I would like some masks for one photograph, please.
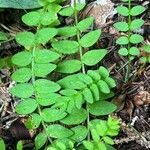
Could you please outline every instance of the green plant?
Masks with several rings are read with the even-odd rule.
[[[0,140],[0,148],[1,150],[5,150],[5,144],[3,139],[1,137]]]
[[[84,139],[91,140],[90,135],[90,121],[93,121],[92,116],[100,116],[107,115],[116,110],[116,106],[110,102],[105,101],[115,95],[112,90],[116,85],[115,81],[110,77],[108,69],[102,66],[101,66],[96,70],[88,70],[88,66],[93,66],[98,64],[104,57],[107,53],[107,50],[103,49],[90,49],[97,41],[100,38],[101,30],[96,30],[85,33],[93,22],[93,18],[90,17],[78,22],[78,12],[85,6],[82,4],[74,3],[74,7],[70,7],[62,8],[60,4],[64,0],[39,0],[40,4],[44,7],[36,11],[29,12],[22,17],[22,21],[29,26],[37,26],[35,33],[24,31],[26,32],[21,32],[16,35],[16,41],[23,46],[25,50],[16,54],[12,57],[12,61],[18,68],[12,75],[12,79],[17,83],[14,87],[10,89],[10,93],[21,99],[15,109],[18,114],[25,115],[29,117],[25,124],[28,129],[36,129],[40,128],[43,130],[37,134],[35,138],[35,146],[37,150],[43,147],[48,150],[55,150],[78,149],[78,143],[82,143]],[[58,13],[63,16],[75,17],[75,25],[58,28],[57,25],[60,24],[58,17]],[[58,79],[53,77],[57,72],[62,75]],[[83,49],[88,49],[87,52]],[[64,58],[68,55],[67,59]],[[46,48],[47,46],[51,48]]]
[[[139,5],[131,7],[131,1],[133,0],[121,0],[128,3],[128,7],[124,6],[119,6],[116,8],[118,13],[123,16],[127,17],[127,22],[123,21],[115,23],[114,26],[117,30],[121,32],[125,32],[124,35],[120,36],[116,41],[117,44],[121,46],[121,47],[119,50],[119,54],[122,56],[126,56],[128,57],[128,61],[127,72],[125,81],[129,80],[128,79],[129,72],[130,68],[129,67],[131,62],[134,58],[135,56],[139,56],[140,52],[136,45],[142,42],[143,42],[144,39],[143,36],[142,36],[138,34],[133,34],[133,31],[135,31],[141,27],[144,23],[144,20],[142,19],[133,19],[133,17],[135,17],[139,15],[145,11],[145,9],[144,7]]]
[[[113,119],[113,118],[109,116],[108,120],[107,121],[101,120],[92,120],[91,122],[91,126],[90,128],[93,141],[84,141],[83,144],[85,145],[86,149],[90,150],[94,150],[97,149],[101,150],[114,149],[109,146],[114,144],[114,142],[111,137],[118,135],[119,129],[120,128],[119,121],[117,119]]]

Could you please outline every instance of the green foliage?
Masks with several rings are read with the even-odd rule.
[[[37,28],[34,33],[26,31],[17,33],[16,38],[17,42],[24,47],[24,51],[19,52],[12,57],[12,61],[16,66],[17,70],[12,75],[12,79],[16,81],[16,85],[10,89],[10,93],[14,96],[20,98],[20,100],[15,108],[16,113],[20,115],[24,115],[28,118],[25,123],[26,127],[30,130],[37,130],[37,134],[35,138],[35,149],[60,150],[68,150],[79,149],[75,146],[83,142],[86,148],[90,145],[94,148],[95,146],[94,142],[96,141],[99,147],[106,147],[106,143],[110,145],[114,144],[109,133],[103,137],[94,128],[89,131],[91,125],[90,120],[91,116],[98,117],[109,114],[116,110],[116,106],[110,102],[105,101],[114,96],[112,90],[116,85],[114,79],[110,77],[110,74],[108,69],[102,66],[94,70],[89,70],[88,66],[95,66],[99,63],[101,66],[101,61],[107,54],[107,49],[94,49],[93,46],[99,39],[101,35],[101,30],[96,30],[86,33],[92,24],[94,19],[91,17],[86,18],[78,22],[77,13],[85,6],[81,4],[75,4],[74,7],[69,6],[63,8],[60,4],[63,0],[38,0],[43,7],[41,9],[30,12],[22,16],[22,20],[26,25]],[[64,16],[70,16],[75,18],[76,20],[75,24],[71,26],[57,27],[60,22],[58,18],[58,14]],[[89,141],[90,133],[92,136],[93,142],[85,141],[87,138]],[[117,132],[113,132],[115,136],[119,132]],[[112,129],[108,131],[112,133]]]
[[[139,5],[131,7],[131,0],[125,0],[123,1],[128,3],[128,7],[124,6],[119,6],[116,8],[118,13],[123,16],[128,17],[128,18],[127,22],[118,22],[114,24],[114,26],[118,31],[123,32],[128,32],[127,36],[123,36],[119,37],[116,41],[116,43],[123,46],[119,50],[119,54],[122,56],[128,56],[130,62],[130,57],[133,58],[131,57],[139,56],[140,52],[137,48],[133,46],[132,48],[132,45],[141,43],[144,40],[142,36],[138,34],[133,34],[132,31],[134,31],[140,28],[144,24],[144,20],[142,19],[135,19],[131,17],[137,16],[141,14],[145,11],[145,9],[144,7]]]
[[[148,63],[150,63],[150,45],[149,44],[145,44],[142,49],[143,50],[143,54],[144,54],[140,59],[141,63],[145,63],[143,64]]]
[[[83,141],[83,143],[86,149],[89,150],[99,149],[100,150],[107,150],[108,146],[108,144],[110,148],[113,148],[109,145],[113,145],[114,143],[113,139],[111,138],[114,136],[118,134],[119,130],[120,127],[119,122],[117,119],[113,119],[110,115],[107,121],[101,120],[92,120],[90,124],[90,129],[93,141]]]

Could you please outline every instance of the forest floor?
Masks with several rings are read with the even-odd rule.
[[[125,80],[125,64],[127,61],[126,59],[118,55],[118,46],[114,43],[119,34],[113,27],[113,23],[117,22],[117,21],[122,19],[116,14],[111,17],[112,18],[107,18],[106,21],[102,27],[102,35],[100,41],[94,46],[97,48],[108,48],[108,54],[103,61],[103,65],[108,67],[111,71],[111,75],[117,82],[117,86],[115,90],[115,97],[111,101],[116,104],[118,108],[117,112],[112,115],[120,119],[121,123],[121,131],[119,135],[115,138],[116,146],[117,150],[143,150],[150,149],[150,68],[149,63],[143,66],[140,62],[138,57],[134,60],[130,69],[129,79],[128,82],[124,82]],[[6,67],[0,70],[0,107],[2,104],[2,100],[4,105],[0,112],[1,117],[0,120],[0,137],[3,137],[8,143],[8,150],[12,150],[14,145],[18,140],[25,139],[28,141],[26,145],[26,150],[32,149],[33,144],[30,138],[31,133],[28,132],[23,123],[24,119],[16,115],[14,111],[15,102],[11,96],[8,91],[8,87],[12,86],[14,83],[11,81],[10,76],[12,72],[11,63]],[[4,9],[0,14],[0,29],[8,33],[12,37],[19,31],[27,29],[20,20],[21,16],[26,13],[25,10],[8,9]],[[146,11],[140,16],[145,22],[142,33],[144,37],[144,43],[150,43],[150,0],[135,0],[132,5],[143,5],[146,7]],[[21,50],[21,47],[12,39],[0,45],[0,55],[2,58],[7,57],[9,62],[10,56]],[[112,0],[114,7],[118,6],[121,3],[120,0]],[[67,23],[66,19],[63,23]],[[89,3],[93,1],[89,1]],[[81,14],[84,16],[85,14]]]

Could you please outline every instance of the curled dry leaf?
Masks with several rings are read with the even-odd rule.
[[[150,104],[150,93],[146,91],[140,91],[135,97],[134,95],[133,102],[136,106],[140,106],[148,104]]]

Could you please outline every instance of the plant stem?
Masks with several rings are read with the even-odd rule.
[[[77,30],[77,40],[79,44],[79,47],[80,59],[82,67],[82,73],[86,74],[84,73],[86,73],[84,64],[82,60],[83,53],[83,49],[81,45],[80,44],[80,32],[78,28],[77,29],[78,20],[78,16],[76,6],[76,0],[74,0],[74,9],[75,23]],[[89,125],[90,121],[89,108],[89,106],[87,102],[86,101],[86,105],[87,117],[87,123],[88,135],[87,138],[89,142],[90,140],[90,129]]]
[[[36,47],[34,45],[32,52],[32,62],[31,66],[32,74],[32,84],[34,88],[35,101],[37,98],[37,94],[35,90],[35,79],[34,70],[35,60],[34,59],[35,55],[35,51]],[[46,126],[43,120],[41,121],[44,131],[45,129],[45,133],[47,134],[46,131]],[[39,104],[38,106],[38,112],[41,117],[41,109]],[[51,144],[52,142],[51,138],[47,135],[49,141]]]
[[[125,79],[125,83],[129,80],[129,76],[131,68],[130,69],[131,62],[130,58],[131,60],[130,55],[129,53],[128,55],[128,65],[126,67],[126,72]],[[132,22],[131,17],[131,16],[129,12],[128,19],[128,25],[130,28],[131,20]],[[128,0],[128,7],[130,13],[131,8],[131,0]],[[129,27],[128,34],[128,40],[129,40],[131,36],[131,31]],[[128,46],[128,52],[131,47],[131,44],[129,41]]]

